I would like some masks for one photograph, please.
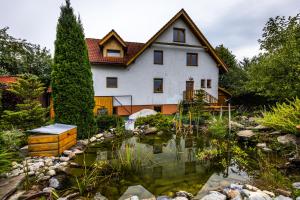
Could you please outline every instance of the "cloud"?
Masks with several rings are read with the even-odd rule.
[[[261,37],[263,27],[269,17],[273,17],[279,15],[295,15],[299,10],[300,5],[299,0],[247,0],[200,0],[111,0],[70,0],[76,15],[80,14],[84,27],[86,37],[102,38],[109,30],[114,29],[127,41],[134,41],[145,42],[154,34],[172,17],[182,8],[184,8],[206,36],[213,46],[223,44],[228,47],[241,59],[245,56],[250,57],[258,53],[258,44],[257,40]],[[0,13],[0,27],[9,26],[10,28],[9,33],[16,37],[26,39],[30,42],[36,43],[49,48],[53,53],[57,21],[60,11],[60,6],[65,2],[62,0],[28,0],[24,1],[20,0],[1,0]]]

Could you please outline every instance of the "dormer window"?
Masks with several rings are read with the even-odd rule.
[[[107,57],[121,57],[121,51],[119,50],[108,49],[107,52]]]
[[[185,29],[179,28],[174,28],[173,31],[173,42],[176,42],[185,43]]]

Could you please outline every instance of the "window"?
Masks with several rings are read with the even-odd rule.
[[[207,81],[207,88],[211,88],[211,80],[209,78]]]
[[[158,64],[162,65],[163,63],[163,51],[161,51],[155,50],[154,53],[154,64]]]
[[[187,66],[198,66],[198,54],[196,53],[187,53]]]
[[[108,49],[107,52],[107,57],[121,57],[121,53],[120,50],[116,50]]]
[[[109,88],[117,88],[118,86],[117,81],[117,77],[107,77],[106,80],[106,87]]]
[[[154,93],[163,93],[163,79],[161,78],[154,78]]]
[[[178,28],[174,28],[173,31],[173,42],[178,42],[185,43],[185,29]]]
[[[158,105],[154,106],[154,111],[159,112],[161,113],[162,109],[162,106]]]
[[[201,88],[205,88],[205,79],[201,79]]]

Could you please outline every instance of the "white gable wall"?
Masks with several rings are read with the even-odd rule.
[[[206,91],[217,98],[218,96],[218,80],[219,70],[215,62],[207,52],[202,48],[168,45],[154,43],[136,59],[136,61],[127,68],[123,68],[118,66],[92,66],[93,79],[94,83],[95,96],[107,96],[132,95],[133,105],[166,104],[178,104],[183,97],[182,94],[186,87],[186,82],[192,77],[194,81],[194,89],[200,89],[200,85],[201,79],[212,79],[212,88]],[[173,27],[181,28],[185,28],[186,36],[186,44],[200,46],[200,44],[193,34],[188,28],[183,21],[179,20],[157,39],[157,42],[173,43]],[[186,53],[198,53],[198,66],[186,66]],[[163,93],[153,93],[153,78],[163,78]],[[163,50],[163,65],[157,65],[153,64],[153,50]],[[118,88],[106,88],[106,77],[118,77]],[[123,105],[130,105],[129,98],[119,98],[122,102]]]
[[[194,45],[200,45],[199,41],[198,40],[186,24],[182,19],[178,19],[173,25],[171,25],[169,29],[168,29],[162,34],[158,37],[156,41],[159,42],[174,43],[173,40],[173,28],[181,28],[185,29],[185,44]]]

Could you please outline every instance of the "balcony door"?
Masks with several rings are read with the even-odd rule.
[[[187,101],[191,101],[193,99],[194,93],[194,81],[190,80],[191,81],[186,81],[186,99]]]

